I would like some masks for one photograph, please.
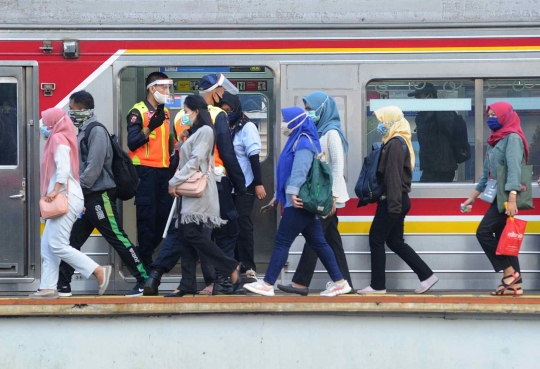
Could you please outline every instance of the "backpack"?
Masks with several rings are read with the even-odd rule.
[[[118,199],[125,201],[131,199],[137,194],[137,190],[139,183],[139,179],[135,168],[130,157],[120,146],[116,135],[111,136],[105,126],[97,121],[89,124],[85,130],[85,135],[82,140],[88,148],[88,138],[92,129],[97,126],[101,126],[106,130],[110,140],[113,152],[112,167],[112,174],[105,166],[104,168],[114,181],[116,185],[116,194]]]
[[[379,164],[382,151],[385,145],[381,143],[376,143],[372,145],[372,150],[364,159],[363,165],[357,182],[355,186],[355,193],[359,200],[357,207],[365,206],[365,205],[378,202],[386,190],[384,184],[378,182],[377,171]],[[408,149],[406,143],[402,137],[397,136],[396,138],[401,142],[405,155],[406,155]]]
[[[471,150],[470,145],[468,141],[467,128],[466,123],[462,116],[456,113],[454,117],[454,127],[453,134],[452,149],[454,153],[454,157],[457,164],[461,164],[470,159],[471,155]]]
[[[310,169],[307,176],[306,180],[300,189],[298,197],[302,199],[303,209],[317,215],[325,216],[329,214],[332,209],[333,204],[332,187],[332,175],[331,170],[328,164],[321,160],[322,154],[317,154],[314,158]],[[310,137],[305,134],[301,134],[297,140],[298,141],[302,135],[307,136],[316,152],[318,152]]]

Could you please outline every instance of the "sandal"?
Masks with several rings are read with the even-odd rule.
[[[507,290],[511,287],[517,284],[521,283],[521,274],[517,272],[515,272],[510,275],[504,276],[501,280],[501,284],[496,288],[498,289],[490,294],[494,296],[501,295],[509,295],[504,292]],[[508,278],[514,278],[512,282],[508,284],[503,281]],[[514,290],[516,290],[515,287]]]
[[[213,288],[214,284],[212,283],[211,283],[202,290],[200,291],[199,292],[200,295],[212,295]]]
[[[521,287],[509,287],[504,290],[504,292],[499,294],[501,296],[507,296],[518,297],[523,295],[523,291]],[[518,293],[518,291],[521,291],[521,293]],[[508,292],[510,293],[507,293]]]

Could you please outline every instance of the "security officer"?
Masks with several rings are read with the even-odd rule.
[[[210,74],[201,78],[199,82],[199,93],[205,100],[216,130],[216,148],[214,153],[216,174],[221,217],[229,222],[225,225],[214,229],[212,236],[217,244],[227,256],[234,258],[234,251],[239,230],[237,220],[238,216],[232,195],[233,186],[236,194],[241,196],[246,193],[245,179],[243,173],[236,157],[230,136],[230,132],[226,113],[221,109],[215,106],[220,103],[225,90],[235,94],[239,92],[223,74]],[[151,267],[150,277],[145,286],[145,295],[156,294],[164,268],[154,262]],[[213,294],[228,294],[233,288],[225,277],[216,275],[217,280],[214,285]],[[175,125],[178,131],[183,130],[181,123],[184,113],[183,109],[175,116]],[[165,259],[161,253],[159,259]],[[177,139],[182,139],[180,134]]]
[[[136,168],[140,181],[137,194],[135,198],[139,250],[139,254],[146,268],[152,263],[152,257],[154,250],[161,242],[162,236],[172,204],[173,199],[168,193],[168,182],[171,176],[169,168],[172,140],[169,121],[170,117],[168,109],[163,106],[173,95],[172,86],[172,80],[165,74],[158,72],[152,72],[146,79],[147,99],[134,105],[127,117],[128,142],[129,154]]]

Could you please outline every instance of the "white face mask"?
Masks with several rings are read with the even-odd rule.
[[[154,99],[155,99],[158,104],[165,104],[167,101],[169,97],[168,95],[165,95],[161,93],[156,89],[156,90],[153,94]]]
[[[288,124],[286,122],[282,122],[281,125],[281,130],[282,134],[286,136],[290,136],[293,130],[288,128]]]
[[[282,134],[286,136],[290,136],[294,130],[304,123],[307,118],[307,114],[308,113],[304,112],[294,118],[289,122],[282,122],[281,125],[281,130]],[[295,120],[302,116],[303,115],[304,115],[304,119],[298,124],[294,127],[292,128],[288,128],[288,125]]]

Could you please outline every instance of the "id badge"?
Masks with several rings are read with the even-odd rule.
[[[489,179],[487,183],[485,189],[481,195],[480,194],[480,199],[486,202],[492,204],[497,194],[497,180],[493,179]]]

